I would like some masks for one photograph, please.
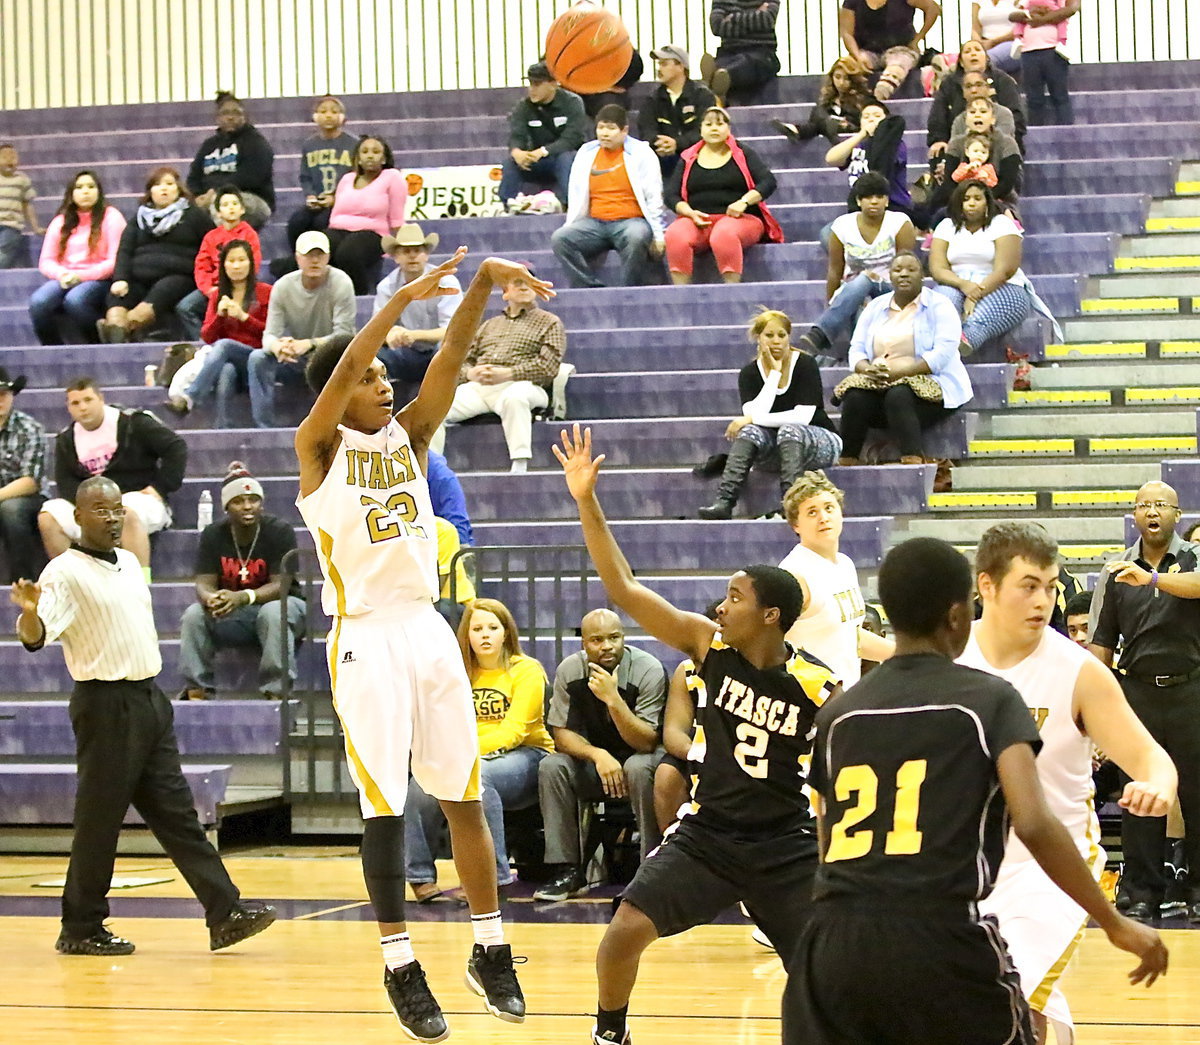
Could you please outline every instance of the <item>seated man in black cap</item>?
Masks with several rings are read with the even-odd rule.
[[[180,671],[185,684],[181,699],[205,699],[215,694],[213,663],[217,649],[235,646],[258,646],[261,650],[259,689],[264,697],[278,698],[283,694],[285,677],[295,680],[295,647],[305,628],[306,610],[301,588],[294,580],[288,593],[281,592],[280,573],[282,557],[297,546],[294,529],[288,522],[263,512],[263,487],[240,462],[233,462],[221,489],[221,502],[228,518],[208,525],[201,533],[195,566],[197,601],[184,612],[180,628]],[[286,614],[290,634],[285,664],[282,652],[282,613],[277,601],[286,597]]]
[[[44,500],[43,491],[45,443],[45,429],[39,422],[23,412],[14,409],[14,398],[26,385],[26,376],[10,377],[6,368],[0,366],[0,540],[8,565],[8,581],[12,583],[24,576],[35,576],[44,567],[46,559],[38,532],[37,517]]]
[[[565,209],[570,170],[576,151],[591,134],[591,123],[585,112],[583,101],[578,95],[558,86],[544,61],[529,66],[526,76],[528,83],[527,95],[509,115],[509,158],[504,161],[499,191],[500,202],[508,208],[526,182],[535,182],[552,189]]]

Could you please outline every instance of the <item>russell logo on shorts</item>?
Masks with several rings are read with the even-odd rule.
[[[355,658],[352,651],[346,651],[341,659],[340,664],[355,663]]]

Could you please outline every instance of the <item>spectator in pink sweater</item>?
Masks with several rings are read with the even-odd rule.
[[[82,170],[67,185],[62,205],[47,229],[40,254],[39,270],[49,280],[31,295],[29,309],[36,336],[42,345],[65,344],[64,335],[73,343],[93,343],[96,339],[96,322],[103,313],[118,246],[126,221],[119,211],[107,204],[99,178],[92,170]]]
[[[330,264],[350,275],[357,295],[371,294],[379,281],[382,258],[382,236],[394,234],[404,222],[404,214],[407,201],[407,184],[401,173],[395,169],[391,147],[381,137],[365,136],[359,142],[354,155],[354,167],[338,183],[327,232],[331,246]]]
[[[254,272],[258,271],[261,265],[261,248],[258,234],[245,219],[246,209],[241,191],[231,184],[218,190],[215,200],[215,207],[218,218],[218,225],[204,236],[194,264],[195,289],[182,300],[176,309],[185,340],[194,341],[201,337],[201,327],[217,288],[219,269],[219,255],[225,245],[236,240],[248,243],[252,250]]]

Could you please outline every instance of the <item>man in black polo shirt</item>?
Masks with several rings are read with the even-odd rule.
[[[1181,515],[1176,490],[1156,480],[1140,487],[1133,510],[1140,539],[1106,567],[1093,598],[1090,623],[1090,650],[1110,667],[1120,646],[1120,684],[1131,707],[1176,764],[1179,775],[1179,800],[1185,823],[1200,825],[1200,575],[1197,570],[1199,548],[1178,538],[1175,531]],[[1131,901],[1129,916],[1148,922],[1157,918],[1167,885],[1164,869],[1166,817],[1139,817],[1123,813],[1122,843],[1126,860],[1122,891]],[[1188,830],[1185,845],[1189,868],[1187,887],[1189,921],[1200,924],[1200,830]]]
[[[666,692],[666,673],[661,663],[649,653],[625,646],[624,631],[618,616],[606,608],[586,613],[581,623],[583,650],[564,659],[555,673],[552,700],[546,717],[557,751],[544,759],[539,767],[539,800],[545,825],[546,862],[557,870],[533,898],[558,902],[586,890],[580,849],[579,802],[629,798],[640,832],[642,856],[657,844],[659,837],[653,803],[653,776],[661,755],[659,733]]]
[[[689,79],[690,56],[681,46],[668,44],[650,52],[657,63],[658,85],[643,104],[638,116],[638,136],[651,145],[658,156],[664,175],[674,168],[681,152],[700,141],[700,123],[704,112],[717,103],[712,91],[700,81]]]

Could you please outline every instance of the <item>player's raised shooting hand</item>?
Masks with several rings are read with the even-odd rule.
[[[1148,988],[1157,978],[1168,971],[1168,951],[1158,932],[1152,928],[1118,914],[1118,920],[1107,932],[1108,938],[1114,946],[1138,956],[1141,960],[1139,966],[1128,974],[1131,984],[1145,983]]]
[[[582,434],[579,424],[575,423],[570,434],[566,429],[561,432],[562,448],[552,444],[552,452],[563,467],[569,491],[577,502],[594,495],[600,466],[605,459],[603,453],[593,460],[590,428],[583,429]]]
[[[440,281],[444,278],[455,274],[459,265],[466,256],[467,248],[461,245],[451,257],[416,279],[399,288],[398,293],[403,292],[409,295],[410,299],[425,299],[438,296],[448,296],[460,293],[460,291],[452,287],[440,287]]]

